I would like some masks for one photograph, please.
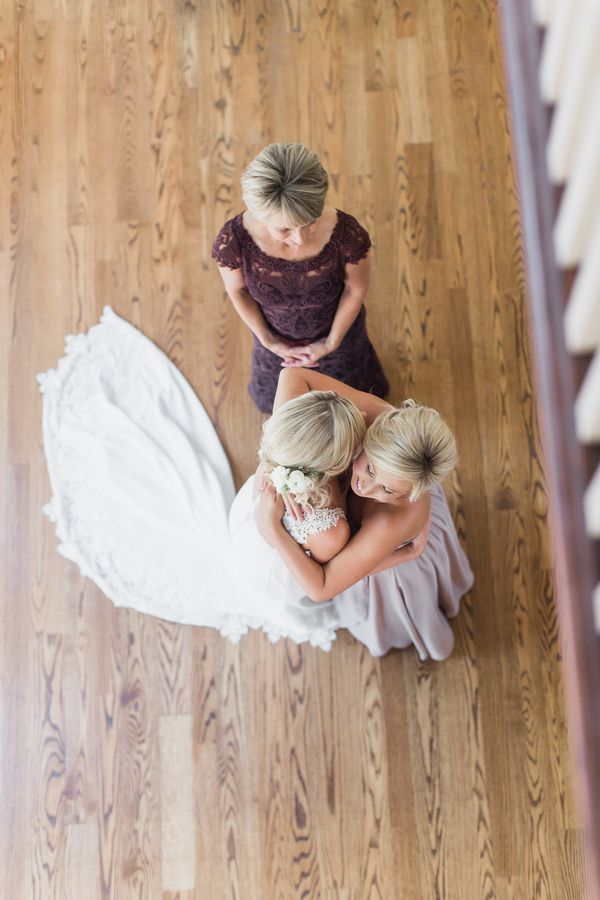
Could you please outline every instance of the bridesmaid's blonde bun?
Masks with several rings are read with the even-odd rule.
[[[365,453],[377,466],[395,477],[411,482],[413,486],[410,495],[410,500],[414,501],[425,491],[443,480],[455,467],[457,459],[455,439],[449,428],[436,410],[418,405],[412,400],[406,400],[402,407],[380,414],[367,430],[363,445]]]

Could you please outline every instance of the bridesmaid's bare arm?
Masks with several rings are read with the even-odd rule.
[[[394,551],[379,564],[370,574],[375,574],[402,563],[418,558],[424,551],[427,545],[429,534],[431,521],[429,517],[427,523],[415,538],[406,546]]]
[[[373,395],[353,388],[336,379],[311,369],[299,367],[295,368],[283,368],[279,376],[278,385],[274,405],[275,409],[288,400],[313,390],[331,390],[350,400],[364,413],[367,424],[371,424],[379,414],[393,408],[387,402]]]
[[[411,539],[421,529],[429,514],[429,501],[415,503],[415,507],[405,521],[392,523],[386,513],[370,518],[350,540],[346,546],[325,565],[320,565],[306,555],[285,530],[281,523],[283,505],[280,497],[272,487],[266,486],[261,495],[260,510],[263,532],[269,542],[280,555],[290,571],[311,599],[318,602],[327,600],[356,583],[374,571],[398,546]]]

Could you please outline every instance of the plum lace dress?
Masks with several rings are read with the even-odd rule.
[[[260,308],[273,333],[298,345],[315,341],[328,335],[343,291],[346,265],[357,263],[368,254],[371,244],[368,233],[351,215],[339,210],[336,224],[328,242],[317,255],[307,260],[293,261],[268,256],[260,249],[244,226],[242,213],[229,220],[220,231],[213,245],[212,255],[219,266],[234,269],[242,269],[248,291]],[[358,389],[383,397],[387,395],[389,385],[366,330],[366,311],[364,305],[338,349],[319,360],[319,371]],[[271,413],[282,360],[253,338],[252,371],[249,393],[261,412]]]

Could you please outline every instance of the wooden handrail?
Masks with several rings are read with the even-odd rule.
[[[583,513],[585,474],[584,453],[576,441],[574,419],[575,385],[575,364],[566,351],[563,328],[564,294],[563,279],[555,261],[553,239],[556,195],[547,175],[546,150],[550,113],[541,100],[538,83],[541,36],[531,17],[531,4],[522,0],[500,0],[500,10],[504,47],[505,73],[511,110],[513,143],[519,190],[529,298],[530,326],[537,376],[537,403],[546,460],[558,608],[565,651],[565,676],[569,721],[581,804],[588,840],[592,897],[600,897],[600,638],[594,626],[592,591],[598,575],[592,545],[586,534]]]

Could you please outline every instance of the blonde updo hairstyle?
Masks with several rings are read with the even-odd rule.
[[[264,148],[248,166],[241,176],[242,194],[246,207],[257,220],[263,222],[280,213],[294,227],[308,225],[320,217],[323,211],[328,185],[328,176],[317,155],[300,143],[273,143]]]
[[[282,405],[264,425],[259,457],[267,476],[278,466],[294,469],[299,469],[312,478],[315,486],[311,491],[295,495],[297,500],[304,506],[312,508],[324,508],[331,502],[331,491],[328,483],[330,479],[345,472],[360,449],[366,430],[363,416],[352,402],[331,391],[311,391]]]
[[[401,407],[380,414],[366,432],[363,447],[368,457],[381,469],[397,478],[409,481],[413,485],[408,499],[414,501],[430,488],[444,479],[456,466],[457,454],[455,440],[449,428],[436,410],[418,405],[412,400],[406,400]]]

